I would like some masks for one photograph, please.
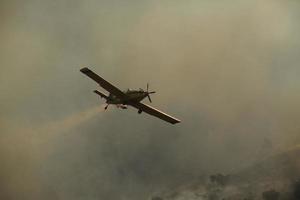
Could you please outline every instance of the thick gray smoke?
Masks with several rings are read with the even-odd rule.
[[[31,0],[27,1],[1,1],[0,6],[0,69],[0,109],[1,132],[0,137],[0,194],[3,199],[145,199],[151,194],[201,175],[218,172],[233,172],[245,167],[265,156],[293,146],[299,143],[300,88],[299,75],[299,59],[300,41],[298,36],[300,5],[294,1],[193,1],[104,1],[44,1]],[[148,81],[151,89],[158,91],[153,97],[153,105],[183,120],[181,124],[173,126],[147,115],[137,115],[134,109],[123,111],[112,107],[106,112],[98,112],[98,108],[103,102],[91,92],[98,86],[78,71],[82,66],[88,66],[122,89],[145,87]]]

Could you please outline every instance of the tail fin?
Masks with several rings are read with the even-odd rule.
[[[94,93],[98,94],[101,98],[103,98],[107,99],[108,97],[108,96],[101,92],[97,90],[94,90]]]

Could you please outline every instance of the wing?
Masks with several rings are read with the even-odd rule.
[[[142,111],[159,118],[170,123],[175,124],[180,122],[180,120],[173,117],[163,112],[148,105],[144,104],[140,102],[139,103],[135,103],[129,104],[132,106]]]
[[[80,71],[98,83],[99,85],[112,94],[118,97],[119,98],[126,98],[126,94],[121,91],[121,90],[114,86],[110,83],[102,78],[92,71],[86,67],[81,69],[80,70]]]

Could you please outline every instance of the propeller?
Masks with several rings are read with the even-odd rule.
[[[147,88],[146,92],[148,99],[150,102],[151,104],[152,102],[150,95],[151,94],[157,93],[154,91],[149,92],[149,83],[147,83]]]

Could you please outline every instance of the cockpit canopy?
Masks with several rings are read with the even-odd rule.
[[[139,90],[135,90],[128,88],[130,89],[128,89],[125,91],[123,92],[128,93],[139,93],[144,92],[144,90],[140,88]]]

